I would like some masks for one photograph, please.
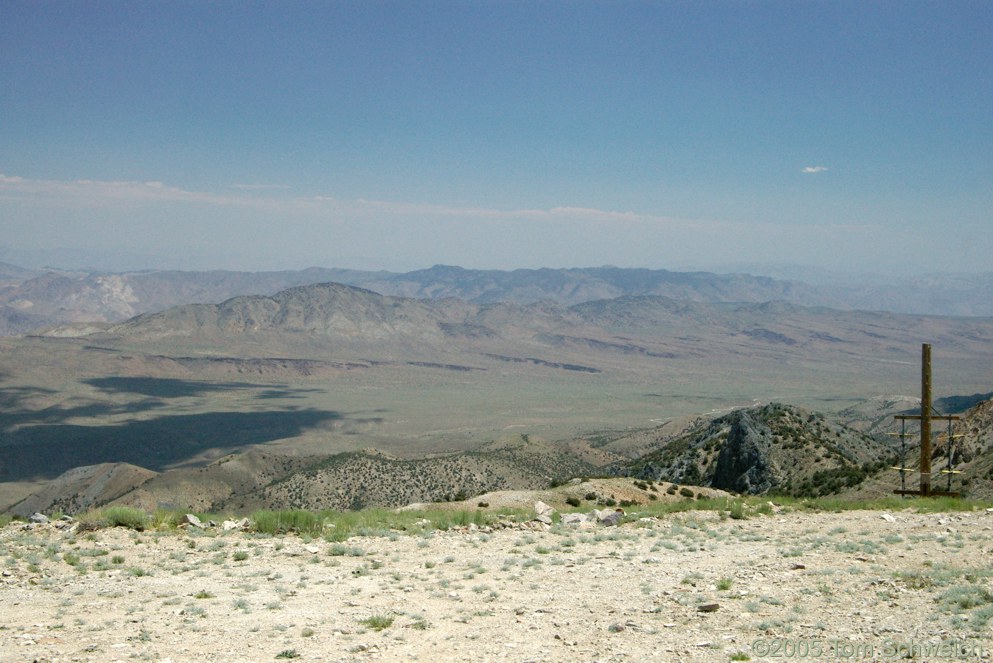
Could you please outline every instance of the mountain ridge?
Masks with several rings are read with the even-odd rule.
[[[0,335],[20,334],[46,326],[85,322],[118,322],[139,314],[163,310],[181,304],[221,302],[239,295],[270,295],[292,287],[323,282],[338,282],[372,290],[383,295],[430,299],[452,297],[479,304],[502,302],[527,304],[549,299],[566,307],[589,301],[634,295],[657,295],[679,300],[710,303],[782,301],[805,306],[826,306],[834,309],[892,311],[900,313],[972,316],[993,316],[993,303],[986,294],[993,288],[993,273],[970,275],[926,275],[898,283],[813,285],[799,280],[737,274],[612,267],[479,270],[442,265],[404,273],[326,268],[264,272],[207,271],[189,272],[171,270],[110,273],[24,270],[8,264],[0,272]]]

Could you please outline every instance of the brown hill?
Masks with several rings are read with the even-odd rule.
[[[75,514],[103,506],[136,489],[156,476],[155,472],[125,463],[105,463],[73,468],[47,484],[43,489],[31,495],[8,509],[10,513],[26,517],[37,512]]]

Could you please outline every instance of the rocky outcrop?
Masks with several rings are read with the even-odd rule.
[[[886,465],[892,454],[885,444],[862,433],[827,419],[824,415],[788,405],[773,403],[736,411],[713,420],[702,420],[676,436],[662,440],[658,449],[631,462],[614,465],[612,469],[618,474],[653,480],[712,487],[739,493],[760,494],[772,491],[801,496],[827,495],[854,487]]]
[[[709,486],[740,493],[755,494],[765,493],[780,483],[780,478],[775,470],[770,452],[771,440],[772,435],[768,427],[758,422],[746,410],[731,414],[731,424],[726,441],[720,449]]]

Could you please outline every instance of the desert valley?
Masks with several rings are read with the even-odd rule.
[[[0,338],[0,505],[5,513],[0,552],[6,558],[0,594],[7,616],[0,653],[2,660],[644,660],[724,661],[806,654],[871,660],[987,658],[993,521],[984,501],[993,498],[993,318],[808,306],[803,298],[827,296],[802,284],[747,277],[609,270],[614,285],[554,269],[515,275],[440,269],[410,297],[379,292],[426,276],[351,275],[369,287],[322,281],[289,285],[272,274],[32,274],[7,267],[2,295],[8,335]],[[919,412],[921,342],[934,344],[936,410],[955,415],[953,456],[938,430],[932,470],[968,499],[956,503],[892,499],[902,466],[920,469],[913,426],[901,449],[897,416]],[[307,526],[262,527],[263,514],[313,518]],[[231,291],[271,281],[264,295]]]

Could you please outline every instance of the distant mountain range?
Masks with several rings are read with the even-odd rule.
[[[844,310],[868,310],[930,315],[993,316],[993,272],[975,275],[930,275],[896,284],[846,283],[814,285],[800,281],[746,275],[605,267],[564,269],[472,270],[440,265],[428,269],[401,273],[314,268],[298,271],[264,272],[209,271],[205,272],[161,271],[110,273],[35,271],[0,263],[0,335],[14,335],[58,324],[85,322],[115,323],[137,315],[184,304],[221,302],[239,295],[269,295],[296,286],[326,282],[334,282],[363,287],[381,294],[426,299],[456,298],[476,304],[503,302],[522,304],[549,301],[568,306],[585,302],[627,296],[653,295],[691,302],[710,303],[756,303],[779,301],[804,306],[821,306]]]
[[[986,392],[993,345],[993,319],[929,316],[813,308],[786,302],[698,302],[653,294],[625,295],[567,305],[545,300],[527,303],[391,296],[341,283],[317,283],[211,303],[182,304],[115,323],[62,325],[42,334],[0,340],[0,508],[78,510],[113,501],[150,508],[243,509],[288,506],[349,508],[362,505],[395,506],[505,488],[544,488],[551,480],[611,471],[654,480],[701,484],[742,492],[780,491],[800,495],[892,489],[895,479],[883,475],[897,450],[878,435],[892,425],[892,414],[915,407],[909,397],[880,397],[830,416],[791,405],[735,406],[773,394],[850,402],[906,384],[913,390],[922,339],[940,347],[940,374]],[[978,492],[993,485],[989,406],[962,422],[965,477]],[[620,270],[613,278],[640,289],[656,288],[660,279],[696,290],[741,294],[744,281],[730,281],[720,288],[706,276]],[[684,426],[654,418],[673,399],[720,408]],[[530,431],[553,422],[573,436],[541,438]],[[937,401],[948,409],[972,406],[987,394]],[[439,267],[434,283],[463,270]],[[126,278],[106,277],[127,293]],[[626,430],[611,433],[609,420]]]

